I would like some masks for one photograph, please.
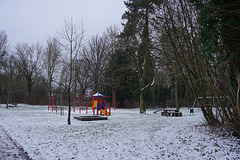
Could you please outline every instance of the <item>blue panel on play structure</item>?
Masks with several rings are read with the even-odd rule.
[[[106,109],[104,107],[104,103],[100,103],[97,103],[97,108],[98,110],[102,109]],[[101,104],[102,104],[102,108],[101,105]]]

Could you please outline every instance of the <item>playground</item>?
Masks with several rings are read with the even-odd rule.
[[[72,109],[74,113],[79,111],[79,113],[80,113],[84,112],[82,110],[84,109],[86,114],[89,114],[89,109],[90,108],[90,115],[91,114],[93,114],[93,116],[88,116],[90,121],[93,121],[94,119],[97,120],[108,119],[98,116],[94,116],[96,113],[96,115],[107,116],[111,116],[111,111],[112,107],[109,105],[107,105],[106,101],[103,100],[107,98],[112,98],[109,96],[105,96],[98,92],[94,94],[94,92],[92,92],[92,96],[90,100],[92,101],[91,104],[88,103],[89,99],[84,101],[80,98],[76,98],[75,96],[74,96],[72,104],[73,108]],[[59,113],[59,107],[60,109],[60,115],[64,115],[64,111],[66,108],[67,107],[62,105],[58,106],[58,97],[52,97],[51,105],[49,102],[48,107],[48,111],[56,112],[56,115],[58,111]],[[116,109],[116,92],[114,92],[113,102],[114,112]],[[82,119],[83,116],[79,117],[74,117],[77,119],[82,120]],[[87,116],[85,116],[84,121],[87,121]],[[80,100],[78,101],[77,99],[78,99]],[[89,106],[90,104],[91,106],[89,107]]]
[[[194,115],[190,115],[189,108],[181,108],[182,117],[173,117],[161,116],[161,114],[154,114],[155,109],[148,109],[146,114],[139,114],[139,109],[117,109],[108,116],[108,120],[98,121],[80,121],[74,118],[77,116],[92,115],[90,106],[88,115],[83,108],[82,113],[72,111],[71,117],[72,125],[67,125],[67,114],[62,115],[58,112],[47,111],[48,106],[35,106],[19,104],[16,108],[5,109],[5,105],[0,105],[0,124],[13,140],[23,148],[33,160],[44,159],[89,159],[93,160],[98,159],[186,159],[239,159],[240,152],[239,147],[239,141],[229,136],[217,136],[209,130],[206,126],[201,126],[204,122],[200,109],[195,108]]]

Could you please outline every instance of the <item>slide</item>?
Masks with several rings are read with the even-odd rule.
[[[164,108],[162,108],[160,109],[153,112],[155,115],[156,113],[164,110]]]
[[[101,111],[104,116],[109,116],[109,112],[104,109],[101,110]],[[105,112],[106,112],[106,113],[105,114]]]

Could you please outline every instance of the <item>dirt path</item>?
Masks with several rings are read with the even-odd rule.
[[[23,148],[14,141],[13,140],[3,128],[0,124],[0,159],[3,160],[11,160],[15,159],[24,160],[31,160],[27,154],[27,153],[24,152]]]

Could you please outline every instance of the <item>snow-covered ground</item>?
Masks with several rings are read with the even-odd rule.
[[[76,112],[71,114],[71,125],[67,125],[67,112],[65,109],[65,115],[47,110],[47,106],[34,106],[19,104],[18,107],[7,109],[2,105],[0,108],[0,124],[17,143],[20,144],[32,159],[40,160],[71,159],[88,159],[93,160],[97,159],[118,160],[126,160],[124,159],[135,160],[158,159],[162,160],[166,159],[195,160],[207,160],[211,159],[222,160],[230,159],[228,160],[240,159],[240,141],[233,137],[225,136],[218,136],[202,125],[204,122],[202,114],[199,109],[194,109],[195,115],[191,117],[188,108],[183,108],[179,111],[183,112],[183,117],[167,117],[161,116],[160,112],[153,114],[154,109],[148,109],[146,115],[139,114],[139,109],[119,109],[112,111],[112,115],[107,120],[99,121],[80,121],[74,118],[74,116],[83,115]]]

